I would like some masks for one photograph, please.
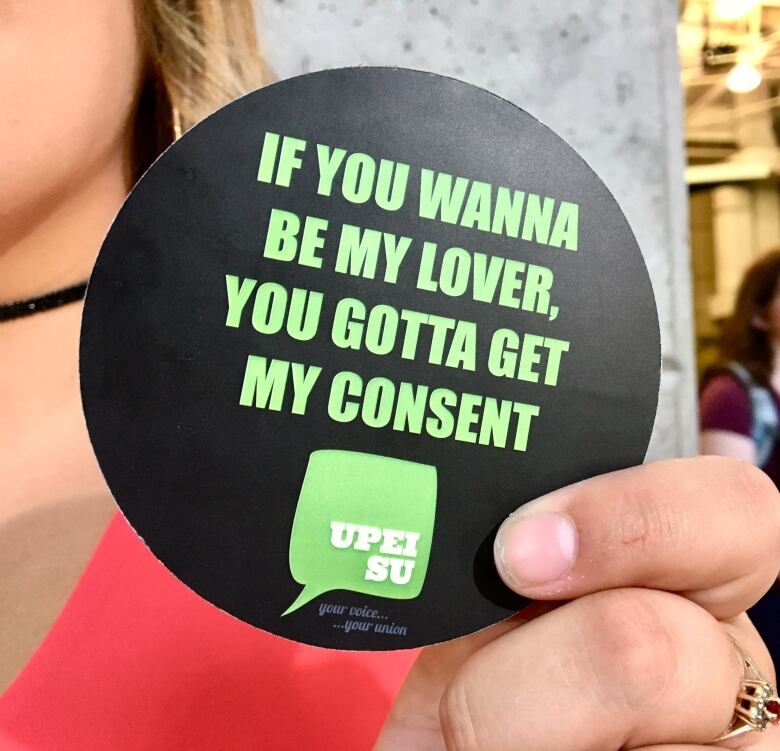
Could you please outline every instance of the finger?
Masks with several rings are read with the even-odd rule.
[[[496,564],[503,579],[514,590],[533,599],[570,599],[595,591],[625,587],[646,587],[682,593],[720,618],[728,618],[751,607],[769,588],[780,570],[780,494],[764,472],[736,460],[713,457],[657,462],[597,477],[562,489],[522,507],[504,522],[496,538]]]
[[[673,743],[704,745],[729,725],[742,674],[736,650],[721,625],[702,609],[675,595],[648,590],[616,590],[582,597],[486,645],[465,663],[445,692],[441,707],[442,729],[448,751],[561,751],[612,751]]]
[[[397,697],[372,751],[444,751],[439,714],[439,703],[444,690],[460,666],[464,662],[482,646],[517,627],[518,623],[511,619],[467,637],[424,649],[416,660]]]
[[[745,612],[734,618],[724,622],[726,629],[741,643],[766,679],[776,686],[776,670],[769,651],[761,636]]]
[[[723,744],[702,746],[698,745],[668,745],[645,747],[635,751],[712,751],[719,748],[732,748],[738,751],[777,751],[780,747],[780,732],[774,727],[761,734],[754,733],[739,740],[738,745],[730,745]]]
[[[757,666],[761,673],[772,685],[776,686],[776,670],[772,663],[772,659],[768,649],[747,615],[744,613],[724,624],[732,637],[738,641]],[[742,751],[777,751],[780,747],[780,728],[770,725],[764,733],[752,732],[733,739],[715,744],[714,748],[727,748]],[[744,678],[744,668],[740,664],[740,669]],[[652,751],[647,748],[640,751]]]
[[[555,603],[534,603],[513,617],[469,636],[424,649],[420,654],[405,681],[374,747],[374,751],[439,751],[444,748],[439,717],[439,706],[442,694],[461,665],[473,654],[487,644],[514,629],[531,621],[556,607]]]
[[[712,751],[716,749],[730,748],[740,751],[777,751],[780,747],[780,732],[775,728],[770,728],[764,733],[754,733],[741,738],[728,744],[709,745],[705,746],[699,745],[659,745],[638,749],[635,751]]]

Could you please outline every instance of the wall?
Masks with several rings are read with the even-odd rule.
[[[695,453],[695,399],[686,195],[683,179],[682,95],[680,90],[676,45],[677,0],[401,0],[264,0],[258,3],[262,38],[271,67],[280,78],[329,67],[363,64],[393,64],[451,75],[492,90],[529,111],[569,141],[581,153],[617,196],[646,256],[660,311],[664,362],[659,412],[649,454],[650,458]]]

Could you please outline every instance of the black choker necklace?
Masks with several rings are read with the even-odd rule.
[[[57,308],[84,298],[87,287],[87,281],[39,296],[0,305],[0,322],[12,320]]]

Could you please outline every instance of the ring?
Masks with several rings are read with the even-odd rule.
[[[737,641],[731,636],[743,662],[744,675],[738,695],[733,719],[727,730],[714,741],[717,742],[733,738],[752,731],[764,732],[770,722],[776,725],[780,720],[780,701],[777,690],[766,680],[751,658]]]

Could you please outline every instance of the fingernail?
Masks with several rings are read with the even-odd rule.
[[[513,589],[520,589],[537,587],[557,581],[569,573],[575,561],[577,548],[577,533],[573,522],[566,516],[553,512],[541,512],[525,516],[521,515],[510,517],[499,530],[495,543],[496,564],[502,577]]]

